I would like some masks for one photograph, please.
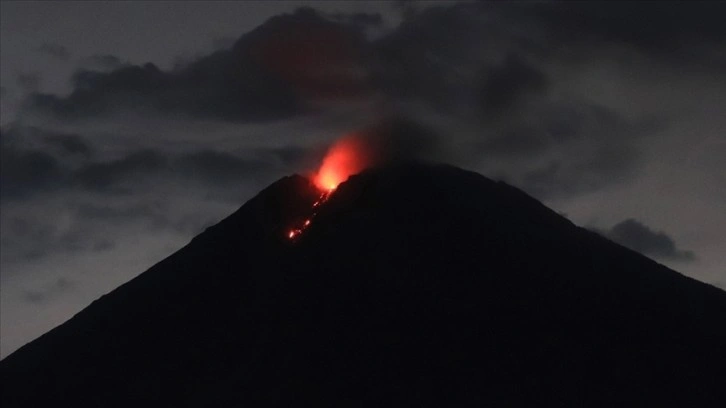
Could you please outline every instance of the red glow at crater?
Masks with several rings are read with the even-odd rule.
[[[363,155],[364,148],[359,140],[354,136],[349,136],[341,139],[331,146],[327,153],[319,170],[313,177],[313,181],[318,188],[324,191],[332,191],[342,182],[346,180],[350,175],[360,172],[365,166],[364,153]]]
[[[311,225],[321,205],[325,203],[341,182],[345,181],[350,175],[357,173],[365,168],[367,156],[365,146],[357,135],[353,134],[342,138],[330,147],[318,171],[311,176],[312,181],[321,192],[319,198],[313,203],[310,214],[306,219],[296,222],[287,232],[287,238],[293,242],[298,240]]]

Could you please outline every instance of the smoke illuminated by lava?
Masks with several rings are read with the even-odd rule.
[[[411,121],[401,118],[389,118],[373,126],[359,130],[347,135],[333,144],[329,149],[318,172],[312,176],[315,185],[323,191],[331,191],[350,176],[359,173],[367,168],[399,161],[427,159],[440,153],[436,141],[436,136],[428,129]]]
[[[345,137],[336,142],[328,151],[319,170],[313,177],[313,181],[318,188],[324,191],[330,191],[334,189],[351,175],[359,172],[364,169],[366,165],[365,155],[365,147],[360,139],[354,135]]]
[[[307,218],[296,222],[287,230],[286,236],[289,240],[296,241],[314,221],[320,206],[326,202],[334,192],[338,185],[353,175],[359,173],[368,167],[425,156],[426,149],[434,146],[432,134],[414,123],[403,120],[392,119],[366,129],[360,130],[345,136],[333,144],[328,150],[318,171],[309,177],[321,193],[319,199],[314,203]]]
[[[341,182],[345,181],[350,175],[357,173],[364,169],[367,164],[367,160],[366,147],[362,140],[356,135],[351,135],[343,138],[338,141],[330,147],[318,171],[311,178],[316,187],[321,190],[321,194],[319,198],[313,205],[309,217],[302,222],[292,226],[287,233],[287,238],[294,241],[298,239],[301,235],[311,224],[313,219],[317,214],[319,208],[330,196]]]

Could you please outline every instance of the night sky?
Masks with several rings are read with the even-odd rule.
[[[1,159],[0,265],[1,357],[64,321],[93,301],[185,245],[191,238],[228,215],[272,181],[292,173],[308,174],[315,169],[331,142],[391,118],[402,118],[428,130],[425,140],[407,140],[405,148],[418,158],[450,163],[517,186],[581,226],[595,230],[689,276],[726,289],[726,24],[726,3],[632,3],[308,2],[2,2],[0,11]]]

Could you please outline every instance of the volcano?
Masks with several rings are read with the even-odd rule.
[[[0,361],[1,401],[4,408],[53,406],[72,407],[186,406],[451,407],[476,406],[639,407],[726,407],[726,292],[682,275],[594,233],[578,227],[516,188],[446,165],[411,163],[366,170],[340,184],[318,209],[311,224],[294,240],[288,239],[289,226],[308,218],[321,193],[312,181],[300,176],[288,176],[272,184],[227,218],[194,238],[189,244],[129,282],[102,297],[63,324]]]

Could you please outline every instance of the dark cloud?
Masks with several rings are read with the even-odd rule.
[[[319,163],[318,157],[310,151],[315,149],[313,148],[298,146],[284,146],[286,147],[281,147],[262,149],[255,152],[257,156],[268,163],[291,170],[309,168],[309,165]],[[310,161],[311,158],[315,158],[315,161]]]
[[[720,39],[723,31],[709,14],[713,7],[706,4],[683,7],[686,18],[678,26],[676,8],[658,4],[616,5],[540,2],[517,4],[464,4],[429,8],[407,15],[401,26],[382,39],[369,44],[359,33],[359,25],[380,25],[383,17],[378,14],[333,14],[330,21],[308,7],[294,13],[274,17],[256,29],[242,36],[231,46],[168,71],[163,71],[152,64],[120,66],[118,58],[108,55],[97,58],[116,68],[111,72],[80,70],[74,77],[74,91],[67,97],[36,93],[31,100],[32,107],[65,117],[92,117],[122,110],[131,110],[241,121],[280,119],[308,111],[310,98],[338,98],[362,95],[373,89],[383,90],[390,98],[421,98],[444,112],[462,105],[483,104],[491,118],[529,98],[548,91],[553,86],[542,64],[553,50],[569,50],[584,38],[593,38],[589,48],[577,48],[585,57],[614,41],[651,50],[661,41],[656,34],[691,42],[699,47],[681,47],[671,52],[702,47],[696,40],[713,41]],[[704,25],[696,24],[698,15],[704,18]]]
[[[106,239],[102,239],[93,244],[92,249],[95,252],[99,252],[113,250],[116,246],[116,244],[112,241]]]
[[[356,51],[361,40],[356,32],[340,24],[328,21],[311,9],[300,9],[296,13],[273,17],[266,23],[238,39],[231,48],[218,51],[170,71],[163,71],[153,64],[123,66],[110,72],[80,70],[73,77],[73,92],[67,97],[45,94],[34,94],[29,105],[39,111],[52,113],[66,119],[102,116],[121,110],[216,118],[238,121],[261,121],[286,117],[306,111],[304,100],[313,97],[337,97],[359,93],[362,88]]]
[[[375,50],[375,60],[373,64],[373,72],[376,83],[387,95],[397,98],[415,98],[425,100],[435,105],[439,109],[449,109],[463,88],[472,88],[472,79],[462,72],[472,68],[483,70],[482,64],[472,60],[481,52],[475,49],[483,44],[473,38],[486,38],[486,27],[479,21],[473,21],[465,8],[456,7],[436,7],[412,15],[401,23],[400,27],[388,35],[374,42],[372,46]]]
[[[538,105],[534,110],[515,111],[498,118],[498,124],[472,146],[471,152],[479,157],[504,161],[502,169],[494,169],[494,173],[541,199],[569,197],[598,190],[611,185],[625,183],[636,175],[642,161],[642,155],[637,140],[653,133],[658,128],[648,121],[628,119],[612,110],[596,104],[572,101],[566,103]]]
[[[93,162],[82,167],[74,174],[74,182],[87,189],[99,191],[121,193],[133,191],[134,188],[149,182],[149,178],[160,172],[168,166],[168,158],[163,154],[155,150],[146,149],[132,152],[122,158],[107,162]]]
[[[535,12],[539,7],[559,9],[566,6],[549,3],[526,3],[511,5],[497,2],[434,7],[412,14],[392,33],[374,43],[377,59],[376,82],[391,98],[425,104],[434,113],[445,116],[450,124],[442,125],[443,145],[452,147],[459,152],[454,162],[468,156],[474,166],[484,166],[492,174],[508,180],[541,199],[569,197],[629,181],[636,175],[643,160],[640,141],[663,127],[665,122],[626,114],[582,96],[575,96],[561,85],[562,64],[571,62],[568,52],[593,57],[608,50],[606,42],[593,41],[590,48],[576,46],[577,36],[559,36],[561,28],[546,12],[541,16]],[[458,132],[460,127],[478,135],[469,143],[446,134]],[[579,4],[573,4],[573,9],[584,7]]]
[[[12,214],[2,214],[2,245],[3,251],[2,256],[3,262],[8,261],[16,262],[35,261],[58,252],[69,254],[83,250],[88,246],[86,237],[83,237],[83,233],[88,231],[64,231],[62,227],[58,226],[57,220],[48,220],[40,214],[23,213],[22,211],[12,211]],[[4,211],[10,212],[5,206]]]
[[[379,13],[371,13],[357,12],[359,13],[346,14],[336,13],[331,16],[334,20],[338,21],[355,26],[358,26],[363,28],[370,27],[380,27],[383,23],[383,16]]]
[[[259,160],[246,160],[229,153],[210,150],[205,150],[182,155],[175,163],[179,171],[183,176],[199,180],[205,184],[230,183],[239,183],[254,177],[265,170],[266,164]]]
[[[231,50],[219,52],[190,64],[186,69],[174,72],[164,72],[152,64],[122,67],[109,73],[83,70],[74,75],[74,91],[67,97],[44,94],[35,94],[30,102],[37,110],[50,112],[67,119],[103,116],[119,111],[136,111],[150,113],[182,114],[192,117],[215,117],[230,120],[250,121],[272,119],[291,115],[300,110],[295,96],[286,84],[263,71],[257,66]]]
[[[546,2],[484,2],[432,7],[407,15],[399,28],[373,44],[376,51],[375,75],[379,86],[389,94],[399,97],[423,99],[440,111],[449,110],[458,103],[468,105],[478,102],[500,114],[498,109],[550,90],[554,85],[545,68],[554,63],[572,63],[591,64],[595,58],[612,59],[614,49],[627,50],[661,61],[665,58],[678,66],[726,68],[726,56],[721,49],[726,37],[726,25],[722,24],[720,16],[726,12],[726,2],[700,2],[692,5],[670,2]],[[474,86],[483,81],[483,85],[474,92],[474,99],[468,99]],[[616,59],[625,65],[633,62],[633,57]]]
[[[237,38],[233,37],[224,36],[220,37],[216,37],[212,39],[212,48],[215,49],[227,49],[232,47],[237,39]]]
[[[41,76],[37,73],[19,73],[17,76],[17,83],[24,91],[28,92],[32,92],[36,91],[39,87],[41,82]]]
[[[274,17],[254,31],[243,37],[234,45],[239,49],[241,44],[248,48],[250,57],[274,76],[284,81],[301,99],[337,99],[357,96],[367,91],[368,86],[365,68],[363,63],[365,40],[358,30],[349,26],[327,20],[314,10],[309,8],[300,8],[292,15],[283,15]]]
[[[24,199],[34,194],[41,193],[49,193],[68,187],[74,167],[81,165],[93,156],[94,149],[83,137],[77,134],[60,132],[29,126],[22,127],[12,126],[7,129],[3,129],[0,133],[0,196],[4,199]]]
[[[47,255],[53,244],[53,237],[58,230],[57,226],[52,224],[41,222],[35,218],[19,216],[8,216],[7,214],[2,217],[2,254],[3,259],[34,260]]]
[[[441,137],[432,130],[407,117],[401,116],[395,116],[384,119],[379,123],[356,132],[354,136],[359,140],[363,151],[367,157],[363,158],[367,164],[372,166],[402,161],[436,159],[439,151]]]
[[[102,162],[91,162],[79,169],[74,176],[74,181],[83,188],[100,192],[128,193],[139,189],[143,186],[153,187],[154,183],[167,183],[177,179],[184,182],[193,181],[204,188],[225,188],[232,184],[239,184],[263,179],[272,172],[282,169],[289,172],[293,169],[285,164],[284,160],[299,160],[300,152],[284,149],[261,152],[252,151],[248,153],[249,157],[242,157],[231,153],[205,149],[174,155],[165,154],[158,150],[146,149],[129,153],[123,157],[112,161]]]
[[[16,126],[3,130],[0,136],[2,158],[0,175],[2,199],[24,200],[36,194],[64,191],[89,191],[103,195],[134,194],[178,182],[185,183],[194,182],[197,189],[229,188],[233,184],[258,183],[269,180],[270,175],[293,172],[308,165],[308,160],[313,156],[307,148],[293,146],[259,149],[244,149],[238,154],[204,148],[194,149],[182,153],[172,154],[157,148],[138,149],[125,152],[118,158],[101,160],[97,155],[95,147],[84,137],[78,134],[58,132],[36,127]]]
[[[81,253],[105,251],[111,248],[115,245],[113,240],[121,238],[117,236],[107,237],[102,235],[111,226],[118,232],[132,224],[153,227],[170,225],[170,221],[164,217],[163,223],[154,224],[154,219],[147,214],[135,214],[124,217],[122,221],[104,212],[104,216],[84,218],[87,213],[81,209],[95,204],[82,203],[75,210],[72,205],[58,211],[58,199],[44,205],[45,210],[52,214],[40,214],[21,208],[3,208],[3,212],[11,212],[2,216],[2,225],[1,244],[3,249],[2,256],[3,263],[32,262],[54,255],[76,255]],[[111,203],[112,208],[123,205]],[[57,217],[62,217],[63,221],[59,223]]]
[[[546,165],[526,172],[522,178],[515,183],[529,193],[541,199],[545,199],[569,197],[596,191],[615,184],[621,184],[631,179],[636,173],[639,163],[639,153],[631,146],[613,144],[608,146],[598,147],[579,156],[571,155],[561,156],[553,159]]]
[[[64,61],[70,59],[71,55],[70,51],[65,46],[55,43],[45,43],[37,48],[37,51],[45,54],[57,59]]]
[[[3,139],[8,143],[18,145],[24,142],[36,142],[36,145],[43,145],[62,154],[79,154],[86,157],[91,155],[94,149],[86,138],[77,133],[72,133],[54,130],[49,128],[26,125],[11,124],[0,132]]]
[[[70,134],[49,132],[45,136],[45,142],[49,145],[58,149],[62,154],[75,155],[79,155],[85,158],[89,158],[93,155],[94,151],[93,147],[82,137],[76,134]]]
[[[484,84],[481,89],[481,102],[486,113],[490,115],[500,115],[506,110],[513,107],[520,101],[534,94],[545,92],[548,85],[548,80],[545,74],[539,69],[531,65],[515,54],[509,54],[502,64],[488,68],[485,77]]]
[[[541,153],[550,147],[551,142],[545,132],[538,128],[521,126],[523,127],[502,130],[499,134],[483,140],[476,145],[476,151],[488,157],[494,156],[507,158],[518,157],[533,157]]]
[[[64,277],[60,277],[55,280],[37,288],[24,290],[22,294],[24,300],[33,303],[41,303],[46,301],[50,298],[58,295],[73,288],[76,283]]]
[[[102,71],[113,70],[118,69],[124,66],[129,64],[124,63],[119,57],[113,55],[107,54],[101,55],[94,55],[87,58],[83,61],[85,65],[89,65],[92,69],[96,69]]]
[[[610,44],[616,44],[634,48],[646,53],[684,62],[692,58],[701,58],[704,62],[714,56],[703,47],[720,46],[726,38],[726,29],[721,18],[726,12],[726,3],[705,1],[681,2],[654,2],[636,1],[634,2],[532,2],[499,4],[495,5],[503,15],[545,29],[551,36],[552,46],[571,44],[578,44],[588,47],[598,47]],[[711,62],[724,63],[723,54],[721,60]]]
[[[265,24],[239,38],[232,46],[166,72],[151,64],[122,66],[110,72],[82,70],[74,75],[74,91],[67,97],[35,94],[33,104],[68,117],[90,117],[127,108],[200,117],[216,117],[228,120],[261,120],[285,117],[306,111],[305,101],[314,96],[357,94],[363,85],[384,91],[389,101],[422,101],[435,110],[478,130],[480,136],[462,156],[502,159],[530,159],[531,163],[519,167],[509,180],[541,198],[584,193],[627,180],[639,166],[639,151],[634,141],[646,133],[612,110],[585,100],[551,100],[548,95],[557,93],[557,83],[548,73],[548,59],[536,48],[543,40],[562,43],[575,40],[560,35],[553,16],[562,14],[565,25],[575,25],[576,18],[556,4],[510,6],[490,3],[434,7],[409,14],[400,27],[381,39],[369,43],[359,34],[358,23],[379,25],[380,15],[333,15],[334,23],[310,8],[271,18]],[[111,162],[89,162],[73,172],[73,185],[98,191],[130,191],[134,185],[164,172],[209,185],[227,184],[236,180],[255,180],[274,166],[268,159],[238,155],[205,147],[175,157],[161,151],[131,154]],[[532,33],[510,23],[513,18],[539,28]],[[369,82],[350,72],[369,69],[375,74]],[[459,144],[454,137],[436,140],[437,147]],[[460,114],[477,108],[480,116],[473,121]],[[534,13],[540,6],[554,9],[548,13]],[[581,13],[585,20],[593,18],[589,8]],[[493,172],[512,173],[505,165]]]
[[[64,176],[63,168],[57,159],[50,154],[38,149],[27,149],[18,147],[16,142],[3,133],[0,137],[0,194],[3,199],[24,197],[38,191],[54,189]]]
[[[158,200],[154,201],[125,203],[112,200],[107,200],[100,203],[85,202],[78,205],[73,209],[73,213],[80,219],[86,220],[95,223],[101,223],[111,225],[117,228],[135,222],[140,222],[155,229],[167,228],[173,224],[169,203],[163,202]],[[108,248],[114,244],[106,238],[92,244],[92,250],[98,250]]]
[[[40,110],[53,112],[64,117],[90,117],[127,109],[244,121],[278,119],[305,112],[309,98],[338,98],[361,94],[373,89],[381,89],[393,97],[422,97],[441,109],[449,109],[452,105],[479,102],[496,113],[526,97],[550,89],[550,80],[540,65],[542,57],[576,52],[589,61],[592,54],[615,43],[654,53],[671,53],[676,60],[696,52],[714,56],[713,46],[725,38],[723,26],[716,16],[725,6],[715,3],[699,3],[685,7],[669,3],[580,3],[534,2],[513,4],[486,3],[433,7],[407,15],[400,27],[375,43],[367,43],[356,28],[362,25],[377,26],[383,21],[380,14],[332,14],[329,21],[313,9],[303,8],[294,13],[274,17],[258,28],[242,36],[231,46],[169,71],[162,71],[153,64],[120,66],[118,58],[108,55],[99,58],[116,67],[111,73],[86,70],[79,71],[74,78],[74,91],[67,97],[44,94],[35,94],[30,104]],[[474,82],[471,72],[485,73],[481,89],[471,89]],[[366,77],[369,69],[375,74],[373,83]],[[470,93],[474,100],[461,99]]]
[[[623,221],[615,225],[608,232],[596,231],[602,234],[624,246],[648,256],[659,258],[682,261],[692,261],[696,258],[693,252],[679,249],[672,238],[663,232],[653,230],[638,221],[631,218]]]

